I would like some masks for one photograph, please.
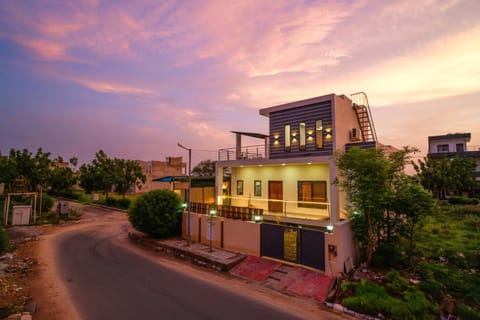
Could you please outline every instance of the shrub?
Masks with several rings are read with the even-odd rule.
[[[448,200],[448,201],[450,204],[469,205],[477,205],[479,204],[479,200],[475,198],[471,198],[456,196],[451,196]]]
[[[112,197],[109,197],[105,199],[105,205],[111,207],[116,207],[117,201],[116,199]]]
[[[128,209],[131,203],[130,199],[126,198],[121,198],[116,200],[116,207],[122,209]]]
[[[45,193],[43,193],[42,196],[42,212],[48,212],[52,209],[54,205],[54,201],[52,197]],[[37,207],[40,203],[40,197],[37,197]]]
[[[181,222],[182,218],[181,211],[181,201],[178,195],[174,192],[167,190],[154,190],[139,196],[129,209],[128,216],[131,223],[134,228],[153,237],[162,238],[181,235]]]
[[[462,304],[457,304],[454,313],[461,319],[465,319],[480,320],[480,310],[476,308]]]
[[[1,254],[7,251],[9,244],[9,239],[7,234],[5,230],[0,225],[0,254]]]
[[[353,287],[355,292],[354,296],[346,298],[342,301],[342,304],[355,311],[372,315],[376,315],[380,313],[392,319],[431,319],[435,308],[418,288],[408,285],[407,280],[402,277],[396,272],[389,272],[386,277],[388,290],[393,290],[398,297],[389,296],[385,288],[362,278],[359,284],[349,284],[341,288],[345,290],[349,287]]]

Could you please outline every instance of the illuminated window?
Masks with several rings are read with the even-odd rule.
[[[306,148],[306,126],[305,122],[301,122],[300,124],[299,122],[299,132],[300,138],[299,136],[300,141],[299,148],[301,150],[305,150]]]
[[[326,189],[326,181],[298,181],[298,207],[317,208],[322,209],[326,208],[326,204],[317,204],[314,202],[323,203],[327,202]]]
[[[316,123],[316,144],[317,148],[323,148],[323,124],[322,120],[317,120]]]
[[[285,151],[290,151],[291,149],[291,129],[290,125],[285,125]]]

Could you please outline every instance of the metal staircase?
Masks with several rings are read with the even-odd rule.
[[[362,137],[363,141],[368,142],[373,142],[377,141],[377,138],[375,129],[366,93],[362,92],[358,92],[350,95],[354,109],[356,114]]]

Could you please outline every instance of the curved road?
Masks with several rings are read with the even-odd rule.
[[[248,297],[161,265],[129,250],[118,240],[125,237],[129,223],[124,219],[113,218],[111,212],[88,207],[90,218],[95,211],[105,218],[81,229],[63,233],[56,240],[56,257],[58,269],[73,302],[82,319],[113,319],[117,320],[130,319],[293,319],[298,317],[253,300]]]

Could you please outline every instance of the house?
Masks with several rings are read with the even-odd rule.
[[[353,95],[351,99],[344,95],[332,94],[261,109],[259,114],[269,118],[269,133],[264,135],[253,133],[233,131],[236,136],[236,148],[219,150],[219,160],[216,165],[217,194],[222,195],[218,200],[219,204],[227,204],[238,206],[258,207],[264,209],[264,221],[298,224],[319,227],[323,227],[346,219],[347,215],[345,198],[334,183],[338,173],[335,165],[334,154],[336,150],[344,151],[353,146],[372,147],[377,146],[376,135],[365,93]],[[241,146],[242,135],[263,139],[263,143],[255,146]],[[226,171],[230,173],[231,181],[231,189],[225,192],[224,185],[220,180]]]
[[[235,135],[236,147],[219,149],[216,165],[216,206],[213,210],[198,204],[192,204],[192,214],[186,214],[183,233],[193,241],[211,243],[218,247],[300,264],[322,270],[332,275],[349,270],[355,261],[355,252],[353,236],[347,214],[347,199],[334,182],[338,174],[334,158],[335,152],[357,146],[366,148],[379,146],[366,95],[362,92],[350,96],[331,94],[261,109],[259,114],[269,118],[269,132],[265,134],[239,131],[232,131]],[[257,145],[242,146],[242,137],[256,138],[260,140]]]
[[[476,179],[480,184],[480,146],[472,146],[467,144],[471,141],[471,133],[450,133],[445,135],[429,136],[428,139],[428,152],[427,157],[434,159],[439,159],[445,157],[451,158],[456,156],[463,157],[470,157],[476,160],[477,165],[474,174]],[[480,194],[480,190],[476,189],[474,194]]]
[[[137,160],[137,162],[140,166],[144,175],[145,175],[147,179],[145,183],[139,189],[136,185],[132,191],[134,193],[142,193],[147,192],[152,190],[163,189],[170,189],[170,183],[165,181],[159,181],[159,178],[170,176],[176,176],[185,175],[186,167],[186,163],[182,161],[182,157],[167,157],[165,161],[145,161]]]

